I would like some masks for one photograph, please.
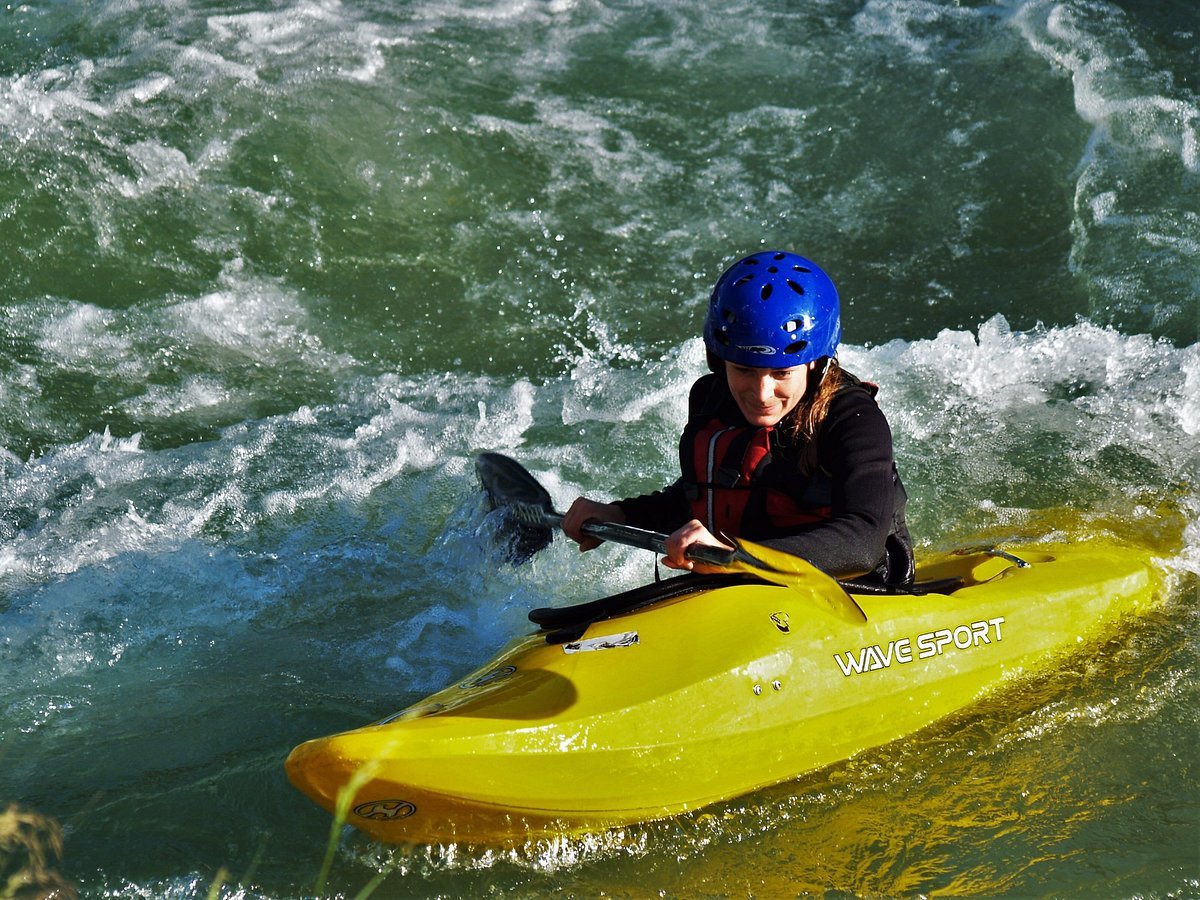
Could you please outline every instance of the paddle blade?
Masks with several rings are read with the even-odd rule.
[[[553,515],[553,502],[547,491],[520,463],[499,453],[485,452],[476,456],[476,471],[489,502],[490,508],[502,512],[500,529],[507,546],[506,556],[514,565],[519,565],[550,544],[553,538],[553,531],[543,520],[543,514]]]
[[[807,593],[816,603],[838,618],[855,625],[866,624],[867,618],[862,609],[837,581],[801,557],[748,541],[736,540],[738,551],[730,568],[754,575],[767,581]]]

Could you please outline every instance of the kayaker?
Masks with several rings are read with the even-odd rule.
[[[729,547],[726,538],[741,537],[798,555],[835,577],[878,580],[894,586],[912,582],[912,544],[905,522],[906,495],[895,464],[890,427],[875,400],[876,388],[841,368],[836,355],[841,335],[840,306],[835,284],[817,264],[790,252],[766,251],[739,259],[720,276],[711,294],[703,333],[710,372],[690,388],[688,420],[680,441],[681,478],[661,491],[607,503],[579,496],[564,515],[563,531],[587,551],[600,543],[579,530],[588,519],[624,523],[669,534],[665,566],[706,573],[708,567],[685,558],[693,543]]]

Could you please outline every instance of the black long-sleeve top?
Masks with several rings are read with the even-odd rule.
[[[816,496],[831,515],[812,524],[780,527],[749,507],[738,536],[803,557],[834,577],[853,577],[872,572],[893,581],[886,571],[889,545],[898,546],[911,565],[911,543],[904,517],[906,496],[895,465],[890,428],[870,389],[850,375],[847,386],[836,394],[809,447],[806,438],[794,438],[785,422],[771,431],[771,459],[762,476],[787,493],[800,507],[813,506]],[[661,491],[617,501],[630,525],[670,533],[695,517],[689,496],[695,496],[696,488],[681,478]],[[681,439],[680,456],[693,453],[691,435],[710,421],[714,411],[724,424],[749,426],[736,404],[723,375],[705,375],[694,384],[689,396],[689,422]]]

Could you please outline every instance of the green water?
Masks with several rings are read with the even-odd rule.
[[[392,896],[916,896],[1200,897],[1200,794],[1196,787],[1200,469],[1200,13],[1190,0],[961,3],[908,0],[653,4],[554,0],[151,4],[113,1],[13,4],[0,14],[0,798],[54,818],[66,832],[57,870],[82,896],[203,897]],[[1160,563],[1169,585],[1164,605],[1057,667],[922,733],[782,786],[667,822],[504,853],[464,847],[397,850],[342,833],[322,881],[330,819],[287,785],[281,762],[294,744],[396,711],[474,668],[527,626],[526,610],[630,587],[654,577],[646,555],[611,547],[582,557],[560,542],[519,570],[498,561],[470,460],[485,448],[519,456],[565,506],[578,492],[622,497],[669,481],[687,386],[705,368],[699,330],[710,283],[741,252],[782,245],[820,260],[837,281],[845,309],[845,365],[882,385],[920,549],[1035,527],[1040,511],[1068,506],[1095,530],[1173,538]]]

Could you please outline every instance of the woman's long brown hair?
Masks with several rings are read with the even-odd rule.
[[[827,359],[824,368],[811,370],[809,374],[820,379],[814,390],[811,385],[809,391],[793,413],[788,416],[790,437],[797,442],[801,439],[811,440],[827,414],[833,399],[843,384],[845,377],[835,356]]]

